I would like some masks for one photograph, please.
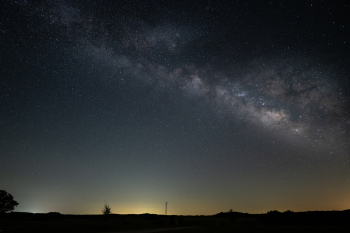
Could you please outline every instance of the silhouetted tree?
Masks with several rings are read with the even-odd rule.
[[[102,210],[103,214],[106,215],[110,214],[111,212],[111,207],[110,209],[109,205],[105,204]]]
[[[0,190],[0,213],[6,213],[14,210],[14,209],[19,203],[13,199],[13,196],[5,191],[6,190]]]

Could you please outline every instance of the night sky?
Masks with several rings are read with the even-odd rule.
[[[40,213],[55,212],[66,214],[100,214],[105,201],[118,214],[164,213],[168,201],[168,214],[185,215],[209,215],[230,210],[251,213],[265,213],[271,210],[287,211],[340,210],[350,209],[350,5],[348,1],[149,1],[6,1],[0,4],[0,188],[12,194],[19,204],[15,211]]]

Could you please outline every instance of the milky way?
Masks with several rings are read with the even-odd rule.
[[[111,70],[109,75],[115,78],[122,72],[130,78],[134,78],[151,85],[155,85],[161,89],[168,88],[176,88],[184,93],[207,103],[212,106],[220,106],[223,112],[231,117],[239,118],[267,132],[272,132],[278,136],[302,144],[307,143],[319,148],[325,147],[332,148],[342,154],[348,149],[348,133],[345,129],[349,126],[347,106],[348,99],[344,97],[340,87],[330,81],[335,78],[333,67],[321,67],[311,59],[296,55],[278,56],[274,58],[261,58],[250,62],[239,67],[230,61],[219,69],[215,69],[211,56],[203,55],[203,61],[199,62],[186,58],[186,51],[191,50],[191,46],[198,41],[205,40],[206,31],[188,26],[177,26],[166,22],[153,25],[131,19],[126,19],[122,22],[103,22],[93,15],[86,15],[76,8],[70,7],[63,3],[59,3],[35,9],[51,27],[59,27],[62,34],[66,34],[68,40],[75,40],[75,53],[89,57],[92,63],[96,63]],[[201,54],[202,47],[213,42],[205,41],[202,45],[194,47],[194,53]]]

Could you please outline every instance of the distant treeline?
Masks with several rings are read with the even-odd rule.
[[[229,219],[231,223],[242,224],[283,225],[337,225],[350,226],[350,210],[345,210],[343,211],[319,211],[297,212],[288,211],[284,212],[274,211],[270,211],[264,214],[251,214],[231,211],[227,212],[223,212],[210,216],[182,216],[168,215],[168,216],[152,214],[138,214],[140,215],[132,214],[124,215],[114,214],[110,214],[108,218],[111,219],[141,219],[145,220],[156,221],[160,218],[167,218],[174,222],[178,222],[179,225],[185,225],[188,220],[196,218],[197,219],[204,218],[208,220],[212,218],[218,219],[222,218]],[[2,219],[40,220],[43,221],[47,220],[82,219],[103,219],[104,215],[71,215],[61,214],[57,212],[52,212],[44,214],[38,214],[19,212],[13,212],[2,215]]]
[[[116,214],[102,215],[68,215],[55,212],[38,214],[30,213],[16,212],[0,214],[0,232],[53,233],[71,232],[78,233],[86,233],[109,232],[152,229],[184,227],[196,227],[190,230],[184,232],[282,232],[294,230],[293,232],[316,232],[320,233],[329,232],[350,232],[350,209],[343,211],[324,211],[294,212],[290,211],[284,212],[273,211],[263,214],[250,214],[230,211],[209,216],[200,215],[194,216],[161,215],[151,214],[137,214],[122,215]],[[207,231],[203,230],[210,229]]]
[[[238,223],[241,221],[244,222],[248,219],[255,219],[259,224],[268,225],[319,225],[317,226],[326,225],[350,226],[350,210],[345,210],[343,211],[318,211],[296,212],[288,211],[284,212],[274,211],[270,211],[265,214],[252,214],[236,212],[229,211],[224,213],[222,212],[215,215],[216,216],[227,217],[234,221]]]

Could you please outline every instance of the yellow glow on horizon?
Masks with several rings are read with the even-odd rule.
[[[142,214],[147,213],[152,214],[156,214],[160,215],[165,213],[165,204],[164,202],[164,207],[163,209],[161,204],[155,205],[151,203],[135,203],[129,204],[111,203],[107,203],[111,208],[112,215],[113,214]],[[93,208],[96,210],[92,211],[95,214],[102,214],[101,210],[103,206],[103,205],[99,208],[100,207]]]

